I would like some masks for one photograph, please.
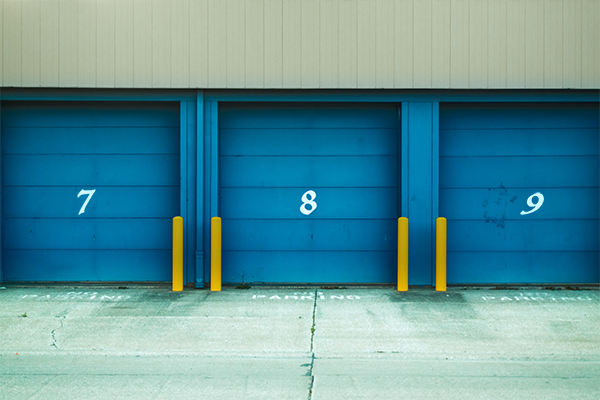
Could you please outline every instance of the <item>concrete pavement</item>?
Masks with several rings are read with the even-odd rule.
[[[450,289],[446,293],[416,288],[402,294],[389,287],[373,288],[256,287],[246,290],[227,288],[220,293],[190,289],[174,294],[169,287],[41,287],[8,286],[0,292],[0,399],[173,399],[177,398],[246,399],[394,399],[467,398],[600,399],[600,294],[598,290],[533,290]]]

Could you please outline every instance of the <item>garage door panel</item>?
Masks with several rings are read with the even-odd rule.
[[[338,103],[318,103],[314,104],[282,102],[278,104],[271,103],[266,107],[260,103],[223,103],[219,105],[220,129],[256,128],[279,129],[291,128],[296,129],[349,128],[390,128],[395,129],[397,125],[397,104],[388,104],[375,103],[368,104]]]
[[[448,284],[460,284],[477,283],[481,284],[512,283],[527,283],[531,282],[544,283],[577,283],[598,282],[600,278],[598,268],[588,268],[592,265],[596,266],[600,265],[599,253],[595,251],[588,252],[520,252],[516,253],[500,252],[448,252],[447,257],[448,266],[447,279]],[[562,297],[558,292],[557,299]]]
[[[440,195],[445,201],[440,204],[440,214],[450,219],[475,220],[498,220],[502,219],[511,220],[523,220],[556,219],[560,220],[573,219],[600,219],[600,192],[598,188],[576,188],[544,189],[539,191],[544,196],[544,200],[538,211],[525,215],[521,215],[522,211],[528,212],[533,209],[527,205],[527,199],[539,190],[529,189],[496,188],[494,189],[440,189]],[[532,198],[533,203],[537,203],[540,199]]]
[[[171,279],[172,217],[179,214],[180,157],[179,102],[164,103],[146,102],[3,102],[2,136],[3,202],[3,275],[6,280],[46,281],[166,281]]]
[[[279,157],[257,156],[255,157],[222,157],[221,180],[222,187],[303,187],[308,186],[312,188],[321,187],[397,187],[397,157],[385,156],[362,157],[344,156],[337,157],[325,156],[304,157],[300,156]]]
[[[109,186],[122,185],[126,186],[171,185],[179,180],[179,155],[6,155],[4,159],[5,176],[4,185],[9,186],[64,186],[83,185],[91,189],[95,186]]]
[[[321,220],[308,221],[296,220],[223,220],[223,231],[227,233],[226,238],[223,242],[223,251],[278,251],[282,250],[293,251],[394,251],[397,244],[397,220],[364,221],[360,220]]]
[[[281,282],[370,282],[374,283],[393,282],[396,262],[398,199],[398,104],[318,103],[229,103],[219,107],[220,209],[223,220],[223,267],[224,281],[241,282],[244,274],[246,281]],[[310,206],[302,213],[303,197],[310,190],[316,192],[314,212]]]
[[[223,251],[223,282],[229,283],[250,282],[307,283],[383,283],[396,281],[396,271],[397,252],[336,252],[332,251],[322,252],[239,252]],[[379,268],[387,264],[390,268]]]
[[[24,101],[18,102],[3,103],[3,115],[2,126],[7,127],[95,127],[99,126],[110,127],[144,127],[165,126],[179,128],[179,104],[175,102],[144,102],[136,103],[126,102],[122,103],[116,102],[65,102],[61,101],[49,102]],[[32,115],[32,110],[36,111]]]
[[[381,219],[397,214],[398,205],[396,200],[397,188],[321,188],[315,190],[316,196],[317,209],[309,215],[303,215],[300,211],[302,195],[309,189],[297,188],[223,188],[221,192],[222,200],[221,209],[223,215],[230,219],[297,219],[308,220],[325,218],[330,219],[370,218]]]
[[[58,128],[36,127],[16,127],[4,129],[4,135],[5,139],[2,144],[4,154],[178,154],[180,145],[178,135],[174,135],[173,128],[169,127],[62,127]]]
[[[577,103],[561,104],[559,109],[554,103],[513,103],[509,104],[487,103],[462,103],[450,104],[446,103],[440,110],[440,130],[457,129],[506,129],[517,128],[521,129],[572,128],[599,128],[597,105],[592,103]]]
[[[448,241],[447,245],[449,251],[467,251],[471,250],[486,251],[598,251],[600,238],[598,228],[599,220],[537,220],[523,221],[507,220],[467,221],[453,220],[448,222]]]
[[[515,103],[509,104],[458,103],[440,105],[440,213],[448,219],[448,283],[565,283],[572,282],[585,283],[598,282],[599,218],[599,123],[600,117],[598,103]],[[535,193],[540,193],[544,200],[536,210],[535,206],[542,199]]]
[[[158,219],[73,219],[69,218],[61,219],[38,219],[24,218],[22,219],[9,219],[4,221],[6,231],[12,233],[3,237],[5,249],[19,249],[72,250],[121,249],[126,248],[131,250],[142,249],[163,249],[168,250],[172,248],[172,218]]]
[[[397,155],[396,129],[373,128],[368,130],[351,128],[311,129],[296,129],[286,128],[284,129],[221,129],[222,136],[227,138],[220,151],[222,155],[271,155],[276,153],[280,155],[372,155]]]
[[[598,155],[600,146],[598,128],[578,129],[569,128],[559,129],[547,128],[543,129],[496,129],[492,131],[470,130],[446,130],[440,132],[440,156],[444,157],[459,156],[575,156]],[[481,145],[482,141],[486,145]]]
[[[178,188],[174,186],[146,187],[95,187],[96,192],[92,195],[83,212],[79,214],[89,195],[77,196],[83,188],[88,190],[93,187],[7,187],[4,192],[4,218],[22,218],[26,217],[41,218],[98,218],[115,217],[130,218],[153,217],[173,217],[173,211],[179,207],[179,196],[172,195]]]
[[[9,281],[31,281],[33,276],[38,281],[166,281],[170,281],[172,277],[170,268],[164,268],[172,263],[172,252],[168,250],[96,250],[92,252],[88,250],[5,250],[3,254],[4,260],[4,280]]]
[[[592,187],[598,187],[599,158],[595,156],[583,156],[569,157],[539,157],[534,160],[530,157],[446,157],[440,158],[440,188],[496,188],[500,187],[523,188]]]

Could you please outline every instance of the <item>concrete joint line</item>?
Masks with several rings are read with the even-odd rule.
[[[53,347],[59,350],[58,345],[57,347],[56,331],[64,327],[64,321],[66,317],[67,316],[62,316],[64,317],[58,317],[56,318],[61,318],[60,321],[60,326],[57,328],[51,331],[52,338],[53,344],[52,342],[51,347]]]
[[[311,338],[310,347],[311,357],[311,361],[309,369],[309,373],[311,378],[308,396],[308,400],[312,400],[312,393],[314,384],[314,380],[313,369],[315,357],[314,350],[314,336],[316,328],[316,314],[318,294],[318,289],[316,289],[315,294],[313,308],[312,322],[311,331]]]

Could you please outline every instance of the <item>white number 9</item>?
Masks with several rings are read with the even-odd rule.
[[[544,196],[540,193],[539,192],[530,196],[527,200],[527,204],[529,207],[533,207],[533,209],[529,211],[521,211],[520,215],[524,215],[532,213],[538,210],[542,205],[544,201]],[[537,203],[534,204],[532,200],[535,197],[539,198],[538,199]]]

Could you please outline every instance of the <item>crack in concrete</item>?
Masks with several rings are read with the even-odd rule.
[[[312,395],[314,383],[314,379],[313,370],[315,357],[314,350],[314,336],[316,328],[316,314],[318,294],[318,288],[315,291],[315,296],[314,300],[312,321],[311,332],[311,341],[310,346],[311,358],[311,362],[309,368],[309,372],[311,379],[309,387],[308,400],[312,400]]]
[[[64,317],[58,317],[56,318],[61,318],[60,321],[60,327],[57,328],[51,331],[52,338],[53,342],[51,345],[51,347],[55,347],[58,351],[59,349],[57,345],[57,340],[55,335],[57,330],[58,330],[64,327],[64,321],[66,317],[67,316],[62,316]]]

